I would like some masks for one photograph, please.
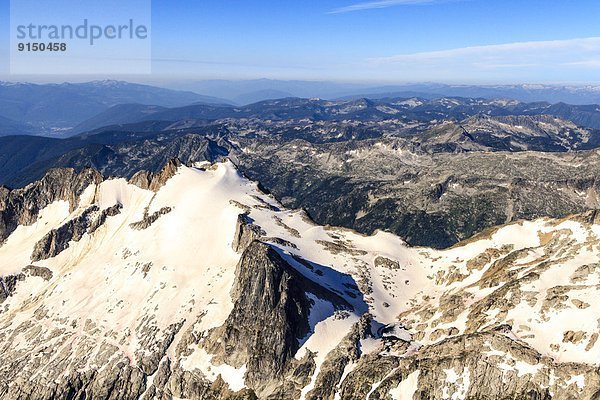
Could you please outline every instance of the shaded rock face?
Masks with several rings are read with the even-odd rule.
[[[94,205],[85,210],[82,214],[63,225],[57,229],[53,229],[40,240],[35,246],[31,256],[33,262],[42,260],[53,257],[59,254],[68,247],[70,241],[79,241],[85,233],[92,233],[98,229],[106,220],[110,216],[116,215],[120,212],[121,206],[117,204],[99,212],[98,206]]]
[[[53,229],[36,244],[31,257],[31,261],[40,261],[57,255],[68,247],[70,240],[79,241],[87,231],[90,225],[91,214],[98,211],[98,206],[92,206],[83,212],[80,216],[71,220],[57,229]]]
[[[173,158],[168,161],[159,172],[155,173],[147,171],[141,171],[135,174],[130,180],[131,183],[143,189],[147,189],[156,192],[177,172],[177,168],[182,165],[181,161],[177,158]]]
[[[4,302],[7,298],[13,294],[19,281],[25,280],[25,274],[18,274],[16,275],[11,275],[4,277],[0,277],[0,304]]]
[[[265,236],[267,234],[263,229],[256,225],[254,225],[252,219],[246,214],[239,214],[236,225],[236,231],[232,245],[233,250],[237,252],[241,252],[247,248],[253,241]]]
[[[116,204],[101,211],[99,216],[94,220],[90,224],[88,228],[88,233],[93,233],[101,226],[105,223],[108,217],[111,217],[119,214],[122,207],[121,204]]]
[[[6,301],[15,291],[18,285],[29,277],[39,277],[46,281],[49,281],[53,275],[52,271],[47,268],[30,265],[22,269],[22,273],[0,277],[0,304]],[[1,308],[0,312],[2,312]]]
[[[307,398],[312,399],[335,399],[336,394],[339,390],[339,384],[344,376],[344,372],[347,366],[356,363],[361,358],[360,340],[371,337],[371,324],[372,318],[368,313],[362,316],[360,321],[354,325],[350,333],[348,333],[336,348],[329,353],[321,367],[313,389],[307,394]]]
[[[151,399],[171,399],[175,397],[194,399],[257,399],[256,393],[267,390],[275,398],[297,398],[301,387],[305,386],[314,367],[309,358],[299,362],[292,357],[299,348],[299,339],[307,334],[310,328],[307,320],[312,302],[306,295],[305,288],[330,301],[335,301],[340,308],[350,307],[343,299],[303,277],[284,261],[271,246],[255,241],[245,250],[239,265],[233,296],[237,299],[233,310],[225,324],[216,330],[203,342],[203,346],[215,352],[215,357],[234,365],[239,362],[248,365],[247,382],[255,388],[233,392],[221,378],[213,382],[199,374],[188,371],[166,358],[166,353],[184,323],[172,326],[166,334],[150,328],[144,337],[148,350],[139,352],[135,366],[121,355],[115,359],[113,355],[117,348],[106,343],[97,355],[81,353],[71,354],[68,348],[63,349],[61,355],[74,357],[79,366],[92,361],[103,366],[101,370],[92,369],[85,373],[73,372],[66,376],[59,374],[51,379],[57,379],[40,390],[40,381],[33,384],[7,385],[9,381],[0,379],[0,398],[53,400],[66,398],[77,399],[84,398],[126,400],[134,398]],[[71,362],[54,358],[51,352],[39,355],[35,364],[28,363],[29,368],[41,368],[46,363],[58,372]],[[1,369],[7,376],[19,375],[18,360],[11,357]],[[52,347],[66,343],[70,335],[61,336],[63,332],[53,331],[50,338],[57,341]],[[39,333],[35,323],[27,322],[20,327],[19,332]],[[30,266],[26,270],[39,276],[49,274],[38,267]],[[179,343],[177,354],[194,340],[191,336]],[[25,278],[24,274],[5,280],[12,291],[16,280]],[[47,338],[35,336],[30,346],[41,345]],[[83,329],[87,332],[94,332],[94,324],[90,320]],[[260,314],[248,312],[254,306]],[[153,377],[152,384],[147,383],[149,375]],[[87,346],[94,347],[90,341]]]
[[[55,169],[48,171],[43,178],[21,189],[10,190],[5,188],[0,188],[0,244],[20,225],[29,225],[36,220],[40,211],[48,205],[59,200],[68,201],[73,210],[79,202],[79,197],[88,186],[100,183],[103,179],[98,171],[87,168],[78,173],[72,169]]]
[[[306,336],[311,330],[308,319],[313,302],[306,294],[311,293],[330,302],[341,309],[350,307],[342,298],[315,283],[302,275],[286,262],[271,246],[254,240],[245,250],[236,270],[236,281],[232,291],[234,306],[224,325],[211,332],[207,346],[221,360],[235,366],[239,367],[245,364],[247,368],[246,382],[258,392],[262,392],[264,387],[270,382],[282,380],[292,364],[295,364],[294,357],[300,346],[300,339]]]

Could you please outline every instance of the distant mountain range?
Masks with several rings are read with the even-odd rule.
[[[437,83],[419,83],[383,85],[330,82],[322,81],[287,81],[263,79],[238,81],[218,80],[170,82],[169,87],[194,91],[206,95],[226,98],[240,105],[248,104],[263,100],[288,97],[319,98],[332,100],[339,99],[402,97],[421,97],[429,99],[444,97],[467,97],[493,99],[511,99],[527,102],[543,101],[553,103],[562,102],[579,105],[600,103],[600,86],[551,85],[533,84],[503,85],[453,85]]]
[[[343,98],[350,99],[358,97],[376,98],[417,96],[427,98],[452,97],[467,97],[491,99],[511,99],[526,102],[537,102],[541,101],[553,103],[563,102],[571,104],[580,105],[600,103],[600,86],[565,86],[543,85],[492,85],[488,86],[474,85],[417,84],[378,87],[356,94],[344,96]]]
[[[224,119],[253,118],[278,121],[293,119],[309,119],[319,121],[338,121],[349,120],[372,121],[397,120],[433,123],[444,120],[462,120],[476,115],[497,116],[524,115],[533,116],[548,115],[569,120],[577,125],[600,130],[600,106],[571,105],[563,103],[551,104],[546,102],[524,103],[516,101],[463,98],[454,97],[429,100],[422,98],[400,98],[337,100],[333,101],[314,99],[291,98],[268,100],[239,107],[224,104],[218,105],[200,104],[171,108],[130,104],[115,106],[76,126],[68,135],[89,132],[108,127],[130,131],[145,131],[156,130],[156,121],[178,123],[174,125],[165,122],[163,129],[187,128],[195,126],[204,126],[207,122]]]
[[[94,81],[94,82],[75,84],[68,83],[43,85],[26,83],[0,83],[0,116],[15,122],[7,125],[0,119],[0,134],[14,134],[35,132],[39,134],[59,133],[65,129],[69,129],[85,120],[105,111],[112,106],[130,103],[150,104],[166,107],[176,107],[196,103],[229,103],[223,99],[201,95],[187,91],[178,91],[150,86],[116,81]]]
[[[201,93],[109,80],[84,83],[40,84],[0,82],[0,135],[30,134],[61,137],[92,130],[105,126],[153,120],[165,121],[202,120],[249,117],[282,119],[291,118],[337,119],[345,117],[379,119],[394,117],[423,119],[438,114],[460,119],[482,112],[489,112],[493,115],[524,114],[537,114],[541,112],[570,120],[581,126],[600,128],[597,104],[600,104],[600,88],[538,85],[482,86],[431,84],[418,84],[372,87],[365,85],[322,82],[256,80],[252,81],[213,81],[189,82],[185,84],[171,83],[176,88],[180,86]],[[420,103],[415,107],[409,107],[411,100]],[[441,101],[453,98],[457,104]],[[404,105],[392,104],[406,101]],[[497,114],[499,108],[505,109]]]

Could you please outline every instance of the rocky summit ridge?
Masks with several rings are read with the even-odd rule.
[[[600,219],[594,210],[561,219],[542,218],[497,226],[444,250],[409,246],[394,234],[378,231],[369,237],[347,229],[315,224],[303,210],[290,210],[241,175],[231,161],[185,165],[173,160],[157,173],[140,172],[130,179],[102,177],[96,170],[53,169],[44,178],[21,189],[0,191],[0,399],[435,399],[594,399],[600,399],[600,304],[594,301],[600,288]]]

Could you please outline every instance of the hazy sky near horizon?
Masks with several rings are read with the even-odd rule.
[[[600,2],[596,0],[331,0],[276,1],[241,0],[153,0],[152,5],[152,76],[139,76],[137,81],[199,79],[247,79],[260,78],[392,82],[428,81],[462,83],[600,83]],[[0,80],[61,81],[132,77],[114,76],[9,76],[9,0],[0,0]],[[40,6],[52,7],[53,1],[40,0]]]

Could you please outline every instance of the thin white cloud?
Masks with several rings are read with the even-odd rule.
[[[348,6],[338,8],[333,10],[328,13],[333,14],[337,14],[358,11],[373,9],[379,9],[386,8],[394,6],[409,5],[423,5],[439,3],[451,1],[459,1],[457,0],[380,0],[376,1],[371,1],[353,4]]]
[[[588,60],[584,60],[572,62],[566,62],[562,64],[565,66],[579,67],[594,68],[600,68],[600,59],[586,59]]]
[[[600,37],[590,37],[563,40],[517,42],[512,43],[467,47],[444,50],[406,54],[371,59],[370,62],[377,64],[402,64],[419,62],[429,64],[453,62],[488,65],[538,65],[550,61],[560,61],[560,65],[567,63],[575,64],[585,62],[590,55],[596,58],[600,51]]]
[[[532,41],[466,47],[432,51],[420,52],[368,59],[364,69],[374,76],[410,80],[464,80],[468,79],[484,81],[532,80],[543,76],[549,79],[562,79],[566,76],[598,80],[600,76],[600,36],[562,40]]]

